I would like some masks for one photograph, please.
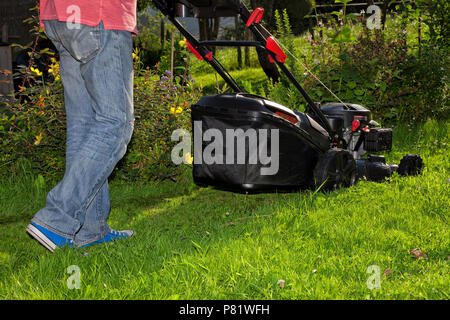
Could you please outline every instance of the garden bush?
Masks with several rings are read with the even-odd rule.
[[[49,72],[54,74],[54,81],[45,83],[39,73],[29,74],[35,85],[28,88],[21,87],[14,104],[4,104],[0,106],[0,139],[2,147],[0,151],[0,175],[4,176],[19,175],[24,173],[39,174],[51,179],[61,179],[65,165],[65,148],[66,126],[64,108],[63,87],[58,74],[59,62],[54,58]],[[115,176],[122,179],[147,181],[154,179],[173,178],[181,170],[181,166],[175,166],[170,160],[171,148],[177,143],[170,140],[172,131],[176,129],[190,129],[190,105],[198,99],[200,91],[192,86],[193,81],[186,71],[182,76],[175,76],[171,84],[170,71],[151,70],[143,67],[139,58],[135,53],[135,114],[136,118],[134,134],[126,155],[115,172]],[[162,78],[159,73],[168,73]],[[28,99],[21,99],[24,95]]]
[[[390,21],[389,26],[385,30],[367,29],[364,18],[353,14],[347,16],[340,12],[334,12],[315,27],[315,36],[302,37],[308,39],[308,43],[302,42],[302,46],[294,45],[295,39],[285,37],[281,40],[302,62],[290,64],[294,73],[315,101],[325,102],[338,102],[337,98],[318,82],[316,77],[321,81],[344,102],[361,104],[372,110],[376,118],[387,120],[407,120],[448,117],[449,111],[449,55],[448,47],[435,30],[433,38],[427,28],[427,23],[421,22],[415,9],[408,5],[400,15]],[[269,97],[295,109],[303,111],[305,107],[305,102],[289,81],[284,77],[279,83],[267,87],[267,93]],[[423,29],[420,43],[418,42],[417,29],[420,22]],[[277,24],[278,30],[284,22],[279,17]],[[423,21],[428,21],[425,11]],[[307,67],[314,75],[309,74]]]
[[[160,13],[153,15],[144,10],[140,13],[138,21],[138,28],[139,32],[137,36],[134,40],[134,46],[139,52],[139,57],[143,64],[152,68],[158,65],[159,67],[154,70],[161,70],[161,76],[164,76],[164,70],[171,70],[172,33],[174,40],[174,74],[180,75],[184,74],[186,58],[188,54],[184,39],[171,23]]]
[[[156,179],[175,179],[183,168],[174,164],[171,160],[171,152],[177,142],[170,141],[173,131],[178,129],[191,130],[190,106],[199,100],[201,90],[193,86],[194,81],[185,68],[184,75],[175,75],[171,84],[170,72],[165,70],[166,75],[162,77],[158,76],[162,71],[147,68],[139,72],[135,80],[135,115],[136,119],[134,134],[129,146],[129,151],[116,170],[116,176],[126,180],[139,180],[146,181]]]

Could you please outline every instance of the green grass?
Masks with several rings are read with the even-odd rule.
[[[217,47],[215,55],[216,59],[228,70],[232,71],[240,69],[238,65],[238,56],[236,48],[222,47]],[[200,61],[196,59],[191,59],[190,71],[194,74],[203,74],[211,72],[211,68],[208,64],[203,61]],[[249,56],[248,67],[253,68],[261,67],[260,66],[256,49],[250,47]],[[244,64],[245,60],[244,55],[244,48],[242,48],[242,59]]]
[[[257,52],[254,48],[250,48],[249,62],[249,66],[244,66],[240,70],[238,65],[237,52],[235,48],[223,48],[219,47],[216,51],[215,57],[225,68],[236,81],[243,90],[249,93],[261,94],[260,89],[266,87],[268,79],[261,67],[259,63]],[[219,92],[223,93],[229,88],[225,86],[225,81],[216,73],[212,67],[203,61],[200,61],[196,59],[191,59],[190,71],[196,80],[195,86],[201,87],[204,94],[216,94]],[[244,50],[242,47],[243,62],[244,64]]]
[[[131,228],[137,231],[136,237],[119,242],[74,250],[66,248],[50,253],[27,235],[25,228],[33,214],[45,204],[45,195],[53,185],[31,178],[4,180],[0,185],[0,299],[449,299],[449,270],[450,242],[449,219],[449,127],[449,121],[410,126],[395,126],[394,151],[388,154],[388,162],[398,162],[405,153],[419,153],[424,158],[425,168],[422,177],[394,178],[385,183],[361,182],[355,187],[326,194],[311,191],[285,194],[243,195],[196,187],[192,182],[189,170],[177,183],[162,182],[145,185],[111,181],[112,212],[108,223],[115,228]],[[381,289],[368,290],[366,282],[371,275],[365,272],[373,264],[381,269]],[[69,290],[67,268],[72,265],[80,267],[81,289]],[[417,247],[427,255],[427,259],[415,260],[409,252]],[[276,283],[282,279],[287,282],[282,290]]]
[[[259,67],[260,68],[246,68],[246,69],[230,71],[230,75],[234,78],[244,91],[251,93],[260,94],[259,90],[261,90],[256,88],[263,88],[267,86],[268,79],[263,70]],[[209,73],[200,74],[196,75],[194,73],[194,78],[196,78],[196,86],[201,87],[204,94],[216,94],[220,91],[221,92],[226,92],[225,82],[219,75],[215,73],[212,67]],[[219,89],[218,91],[217,86]]]

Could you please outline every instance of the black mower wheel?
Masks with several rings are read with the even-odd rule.
[[[343,187],[349,187],[356,184],[358,181],[357,167],[354,159],[350,152],[342,149],[332,149],[321,155],[320,156],[317,164],[314,170],[315,185],[316,189],[321,187],[321,190],[326,191],[331,191]]]
[[[421,157],[417,155],[407,154],[401,161],[398,167],[397,172],[402,176],[415,176],[421,174],[423,166],[423,161]]]

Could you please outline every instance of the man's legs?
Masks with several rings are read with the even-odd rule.
[[[81,25],[81,30],[70,30],[64,22],[46,22],[46,29],[49,36],[59,48],[61,55],[61,74],[65,90],[67,121],[67,151],[66,172],[63,180],[48,194],[46,207],[38,212],[32,221],[61,235],[75,240],[76,244],[84,244],[103,238],[110,230],[106,223],[109,210],[109,196],[107,179],[117,163],[124,155],[133,130],[133,107],[132,88],[133,81],[132,44],[130,32],[103,30],[102,25],[93,28]]]
[[[67,123],[66,164],[66,168],[72,168],[75,159],[89,132],[89,128],[95,125],[94,119],[95,115],[93,107],[93,102],[86,88],[81,72],[81,63],[72,57],[70,53],[59,43],[55,40],[60,56],[60,75],[66,89],[64,94]],[[76,242],[83,243],[92,239],[93,234],[102,237],[106,236],[110,230],[106,222],[110,208],[108,183],[106,180],[103,185],[92,202],[87,209],[84,223],[80,230],[76,233]]]

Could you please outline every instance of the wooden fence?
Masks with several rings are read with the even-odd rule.
[[[12,60],[12,50],[8,41],[8,25],[3,25],[1,30],[0,55],[0,102],[11,101],[12,97],[7,96],[12,93],[14,89],[12,71],[13,71]]]

